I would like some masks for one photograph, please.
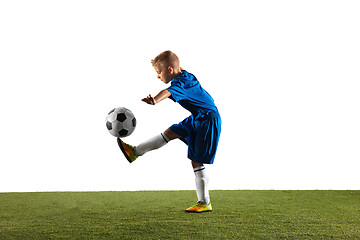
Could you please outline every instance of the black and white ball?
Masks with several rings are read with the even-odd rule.
[[[109,112],[106,118],[106,126],[110,133],[111,134],[116,137],[121,137],[119,138],[125,137],[131,135],[134,130],[136,126],[136,118],[135,118],[133,113],[128,109],[123,107],[118,107],[120,108],[115,108]]]

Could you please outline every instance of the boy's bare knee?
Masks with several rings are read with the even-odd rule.
[[[191,161],[193,169],[194,168],[204,166],[202,163],[198,163],[193,161]]]
[[[170,129],[166,129],[164,132],[164,133],[170,141],[171,140],[178,138],[181,138],[181,136],[177,134]]]

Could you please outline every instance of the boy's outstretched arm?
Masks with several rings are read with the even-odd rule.
[[[154,97],[153,98],[150,94],[146,97],[141,100],[149,104],[154,105],[167,98],[172,95],[171,94],[168,90],[167,90],[165,89],[161,91]]]

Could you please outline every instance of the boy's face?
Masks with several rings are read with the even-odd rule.
[[[162,65],[158,65],[160,66],[154,66],[154,68],[158,75],[157,76],[160,80],[166,84],[170,82],[172,80],[173,68],[171,67],[166,67]]]

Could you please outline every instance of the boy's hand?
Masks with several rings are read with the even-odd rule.
[[[169,97],[170,95],[171,97],[171,93],[167,90],[166,89],[161,91],[154,97],[153,98],[150,94],[146,97],[141,100],[149,104],[154,105]]]
[[[148,97],[142,99],[142,101],[146,102],[146,103],[151,105],[155,105],[156,101],[155,103],[155,98],[151,96],[151,94],[148,95],[150,96],[146,96]]]

